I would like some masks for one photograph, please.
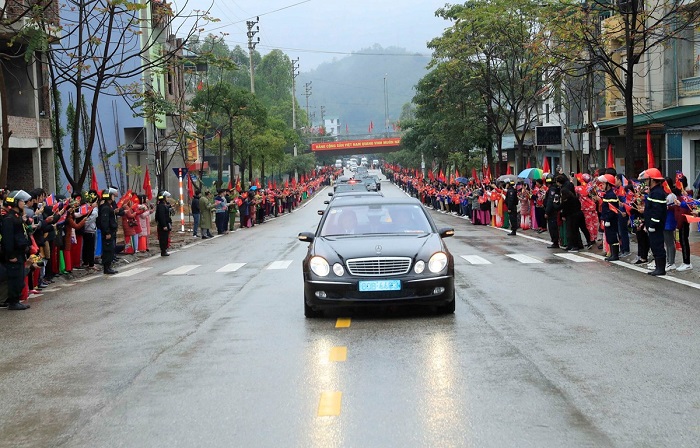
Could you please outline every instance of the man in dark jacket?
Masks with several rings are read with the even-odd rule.
[[[103,201],[98,208],[98,217],[96,223],[96,227],[101,231],[102,253],[102,257],[103,273],[109,275],[116,274],[119,272],[111,268],[114,260],[116,251],[116,243],[118,226],[116,218],[116,212],[113,206],[114,198],[116,190],[109,188],[104,190],[101,195]]]
[[[552,249],[559,248],[559,242],[560,238],[558,224],[559,209],[561,205],[561,196],[559,186],[554,182],[554,178],[552,174],[547,174],[545,181],[547,188],[544,202],[545,218],[547,221],[547,225],[552,243],[547,247]]]
[[[171,195],[168,191],[163,191],[157,197],[158,201],[155,214],[155,220],[157,225],[158,239],[161,252],[161,256],[170,256],[167,252],[170,231],[172,230],[172,222],[168,205],[167,200]]]
[[[200,196],[201,192],[198,190],[196,190],[193,198],[191,204],[191,211],[193,218],[194,223],[193,224],[193,236],[198,238],[198,232],[200,221],[201,215],[199,202],[200,200]]]
[[[650,168],[640,174],[639,180],[649,180],[650,188],[644,208],[644,224],[648,232],[651,250],[654,257],[655,265],[655,269],[647,274],[657,276],[666,275],[666,254],[664,248],[664,238],[663,233],[665,226],[667,211],[667,203],[666,199],[667,195],[663,185],[665,180],[658,169],[654,168]]]
[[[508,235],[514,236],[518,227],[517,211],[518,197],[512,181],[506,181],[508,188],[506,192],[505,203],[506,207],[508,211],[511,231]]]
[[[19,303],[21,296],[26,275],[25,264],[27,257],[27,251],[30,246],[30,242],[25,230],[23,219],[24,208],[26,201],[30,200],[30,195],[23,190],[11,191],[3,202],[8,209],[2,223],[2,250],[4,257],[3,261],[6,272],[7,282],[7,300],[1,305],[11,310],[25,310],[31,306]]]

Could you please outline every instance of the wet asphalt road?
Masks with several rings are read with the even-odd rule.
[[[435,316],[421,311],[344,313],[307,321],[303,316],[301,262],[307,247],[295,239],[298,232],[315,229],[325,192],[293,214],[182,250],[165,259],[158,257],[120,271],[134,275],[113,278],[99,277],[40,297],[28,312],[0,312],[0,447],[389,447],[700,446],[700,346],[697,328],[700,315],[697,290],[663,281],[580,254],[587,262],[557,257],[544,243],[471,224],[455,216],[433,213],[439,226],[455,226],[458,236],[446,240],[456,263],[457,310],[454,316]],[[393,185],[382,184],[386,196],[404,194]]]

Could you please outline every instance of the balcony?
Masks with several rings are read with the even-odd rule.
[[[690,78],[681,79],[681,83],[679,86],[679,97],[684,98],[696,96],[700,96],[700,77],[692,77]]]

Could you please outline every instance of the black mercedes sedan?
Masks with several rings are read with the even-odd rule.
[[[453,228],[437,229],[432,219],[417,199],[404,198],[362,197],[333,201],[324,212],[316,232],[304,232],[299,234],[298,240],[309,243],[308,253],[303,261],[304,293],[304,311],[306,317],[319,317],[323,310],[335,307],[376,306],[391,306],[405,304],[433,306],[441,313],[455,312],[454,260],[442,239],[454,235]]]

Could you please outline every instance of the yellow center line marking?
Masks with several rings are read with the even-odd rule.
[[[340,415],[342,392],[336,391],[332,391],[330,392],[322,392],[319,403],[318,411],[317,416],[336,416]]]
[[[336,324],[335,328],[349,328],[351,324],[351,319],[349,318],[338,318]]]
[[[329,361],[334,362],[343,362],[347,360],[347,347],[343,346],[335,346],[337,347],[332,347],[330,353],[329,357]]]

